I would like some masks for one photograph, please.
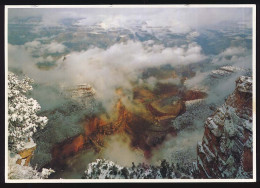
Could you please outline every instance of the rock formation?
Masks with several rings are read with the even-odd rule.
[[[62,163],[64,159],[68,158],[83,149],[94,148],[95,151],[99,152],[104,146],[104,139],[107,135],[127,133],[131,138],[131,146],[135,148],[140,148],[144,151],[145,157],[150,158],[152,148],[157,146],[165,140],[167,134],[177,135],[176,130],[171,125],[171,121],[185,112],[185,101],[190,101],[198,99],[205,98],[206,94],[202,92],[189,90],[183,90],[175,85],[171,84],[160,84],[159,87],[154,90],[150,90],[144,87],[138,87],[134,88],[134,92],[133,99],[128,99],[123,90],[119,88],[115,91],[119,98],[111,112],[98,114],[91,117],[88,116],[83,120],[82,125],[84,128],[84,132],[55,145],[52,149],[52,153],[53,163]],[[87,86],[87,91],[85,88],[82,92],[81,89],[73,90],[75,98],[80,98],[90,91]]]
[[[22,150],[23,151],[19,152],[19,155],[22,157],[20,158],[16,161],[17,164],[25,166],[28,166],[33,155],[33,153],[36,148],[36,146],[34,146],[34,147]]]
[[[252,78],[250,77],[241,76],[236,81],[236,89],[227,99],[225,103],[210,117],[209,117],[205,123],[205,130],[202,142],[199,142],[197,148],[197,165],[199,173],[198,178],[212,178],[216,179],[221,178],[252,178],[253,155],[252,140]]]

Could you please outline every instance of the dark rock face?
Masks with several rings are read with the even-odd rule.
[[[199,178],[252,178],[253,155],[252,138],[252,78],[250,77],[241,76],[237,79],[235,91],[231,94],[223,105],[210,117],[209,117],[205,123],[205,130],[202,142],[198,142],[197,153],[198,153],[197,160],[198,173]]]

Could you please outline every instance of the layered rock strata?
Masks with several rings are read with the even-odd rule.
[[[227,99],[225,103],[210,117],[205,121],[205,130],[202,142],[198,142],[197,153],[198,153],[197,160],[197,165],[200,178],[252,178],[253,157],[252,136],[252,125],[253,127],[252,118],[252,78],[250,77],[241,76],[236,81],[236,89]]]

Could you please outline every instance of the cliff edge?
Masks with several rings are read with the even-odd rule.
[[[252,178],[253,157],[252,136],[252,125],[253,127],[252,118],[252,77],[241,76],[236,81],[236,89],[227,99],[223,105],[211,116],[205,121],[205,130],[202,142],[199,142],[197,148],[197,165],[200,178]]]

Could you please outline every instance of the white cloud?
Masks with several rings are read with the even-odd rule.
[[[202,84],[203,83],[202,81],[208,76],[210,72],[196,72],[196,75],[192,78],[185,81],[185,86],[187,86],[189,88],[196,89],[200,88],[200,89],[204,87]]]
[[[140,73],[144,68],[170,64],[173,66],[180,65],[185,65],[198,62],[204,60],[206,57],[201,52],[201,48],[195,43],[190,44],[184,48],[177,47],[171,48],[158,48],[158,45],[147,47],[140,42],[129,41],[126,43],[122,43],[116,44],[105,50],[103,49],[95,48],[80,52],[74,52],[70,54],[64,62],[60,61],[60,65],[63,69],[63,74],[67,76],[59,81],[65,81],[72,84],[86,82],[94,86],[94,87],[104,103],[109,102],[115,97],[115,88],[120,87],[127,89],[131,89],[131,81],[136,81]]]
[[[252,70],[252,51],[242,47],[233,47],[231,46],[219,54],[213,57],[211,62],[216,65],[220,66],[227,65],[231,65],[239,67],[244,69],[248,69]]]
[[[189,41],[194,39],[200,35],[200,33],[196,31],[193,31],[189,33],[186,37],[187,41],[188,39]]]
[[[115,162],[121,165],[128,166],[132,166],[132,162],[136,163],[140,163],[145,162],[144,154],[142,150],[138,149],[134,149],[129,145],[131,145],[131,141],[129,137],[128,136],[124,134],[125,135],[120,134],[120,135],[109,136],[105,141],[106,145],[104,149],[101,153],[102,157],[108,160],[114,161]]]
[[[48,53],[63,53],[67,47],[62,44],[58,43],[54,41],[48,44],[43,44],[39,41],[37,40],[33,40],[35,41],[25,43],[25,45],[24,45],[27,51],[28,51],[32,54],[36,55],[40,55],[41,56]]]
[[[30,48],[39,48],[41,44],[41,42],[39,41],[33,41],[25,43],[25,47]]]
[[[177,136],[175,137],[168,135],[167,136],[164,143],[156,150],[153,150],[152,153],[153,156],[150,162],[157,165],[160,160],[165,159],[170,162],[182,164],[183,165],[191,162],[196,161],[197,152],[196,150],[198,141],[202,140],[204,130],[203,127],[204,122],[202,120],[197,122],[196,121],[194,122],[193,129],[189,130],[190,129],[185,129],[179,132]]]
[[[166,48],[161,45],[145,45],[140,42],[129,41],[126,43],[117,43],[107,49],[93,48],[86,51],[77,52],[73,52],[68,55],[65,61],[61,59],[57,61],[58,67],[48,71],[42,71],[36,68],[35,63],[41,59],[31,58],[31,52],[26,50],[27,43],[25,46],[15,46],[9,45],[10,66],[13,66],[18,63],[22,63],[21,69],[29,76],[30,76],[38,82],[51,83],[61,83],[69,85],[73,85],[85,82],[91,84],[97,92],[97,96],[102,99],[103,103],[109,108],[115,98],[115,89],[119,87],[124,89],[131,90],[132,85],[131,84],[132,81],[137,81],[140,74],[144,68],[152,67],[156,67],[161,65],[170,64],[173,66],[180,65],[185,65],[202,61],[206,58],[201,52],[201,47],[194,43],[181,47]],[[38,47],[39,43],[34,42],[30,45]],[[45,60],[52,60],[48,56]],[[59,49],[54,44],[55,50]],[[17,54],[20,54],[18,58]]]
[[[27,65],[34,66],[35,62],[33,58],[32,58],[30,53],[27,51],[25,46],[20,46],[8,44],[8,67],[11,68],[17,68],[21,70],[24,70],[28,68]]]
[[[97,70],[101,72],[108,68],[112,70],[109,71],[119,74],[123,73],[124,75],[129,77],[137,71],[143,68],[163,65],[167,64],[176,65],[186,65],[191,63],[195,63],[203,60],[206,58],[201,52],[201,47],[194,43],[190,44],[184,48],[177,47],[169,48],[162,48],[161,45],[159,49],[157,45],[147,47],[143,45],[139,42],[128,41],[127,43],[122,43],[116,44],[105,50],[97,48],[93,48],[86,51],[78,52],[74,52],[69,55],[65,62],[65,67],[70,71],[76,70],[76,72],[82,72],[83,76],[86,70],[90,70],[94,71]],[[99,76],[103,76],[100,73]]]
[[[62,44],[55,42],[51,42],[51,43],[44,46],[44,48],[48,51],[46,52],[53,53],[61,53],[65,51],[66,48],[67,47]]]
[[[246,49],[242,47],[230,47],[226,49],[225,48],[225,52],[224,50],[220,55],[221,56],[230,56],[239,55],[239,56],[243,55],[246,51]]]
[[[167,17],[163,18],[163,19],[159,17],[156,18],[147,20],[146,22],[147,23],[142,25],[142,30],[152,34],[159,32],[163,29],[166,29],[170,31],[170,33],[176,34],[187,33],[192,30],[191,29],[186,23],[173,19],[175,18]]]

